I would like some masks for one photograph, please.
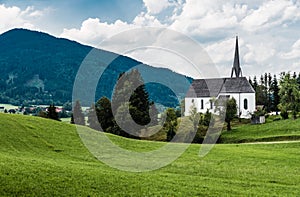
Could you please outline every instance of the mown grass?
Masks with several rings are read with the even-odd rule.
[[[191,145],[183,155],[174,162],[167,166],[155,171],[140,173],[136,173],[121,171],[112,168],[95,159],[83,145],[73,125],[39,118],[16,115],[0,114],[0,196],[7,196],[132,196],[227,196],[297,196],[300,192],[300,181],[299,170],[300,155],[299,153],[300,143],[261,145],[248,145],[242,144],[216,145],[206,157],[202,158],[198,156],[200,145]],[[138,151],[152,150],[161,146],[164,142],[137,141],[109,135],[110,139],[122,147]],[[91,130],[87,132],[95,132]]]
[[[274,117],[270,117],[265,124],[261,124],[253,125],[249,124],[239,125],[236,122],[236,126],[233,127],[232,131],[225,131],[222,133],[221,140],[222,143],[240,143],[245,142],[272,141],[295,140],[300,140],[300,118],[293,120],[292,118],[284,120],[273,121]]]

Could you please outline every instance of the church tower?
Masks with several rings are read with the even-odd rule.
[[[239,51],[238,40],[238,36],[236,36],[236,40],[235,53],[233,65],[231,74],[231,78],[233,78],[233,74],[235,73],[235,77],[242,77],[242,73],[240,65],[239,56]]]

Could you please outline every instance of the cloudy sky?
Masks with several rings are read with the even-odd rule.
[[[63,0],[50,0],[46,1],[36,0],[19,1],[13,0],[0,0],[0,33],[16,27],[26,28],[46,32],[58,37],[62,37],[77,41],[81,43],[96,46],[102,41],[123,31],[141,27],[163,27],[172,29],[190,37],[200,43],[211,58],[222,76],[229,76],[233,60],[235,40],[235,36],[239,34],[241,64],[244,76],[260,75],[265,72],[278,73],[282,71],[295,71],[300,72],[300,0],[254,0],[250,1],[232,0],[112,0],[108,1],[102,0]],[[141,54],[138,59],[143,61]],[[184,70],[179,70],[182,74]]]

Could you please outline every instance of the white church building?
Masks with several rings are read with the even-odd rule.
[[[244,118],[251,118],[251,113],[255,112],[255,92],[253,88],[250,84],[246,77],[243,77],[240,65],[239,56],[238,41],[238,37],[236,37],[236,41],[235,54],[233,66],[230,78],[223,78],[201,79],[195,79],[186,95],[185,100],[185,114],[187,117],[190,113],[191,107],[196,107],[197,112],[205,113],[208,110],[213,113],[215,112],[214,100],[219,99],[235,98],[237,105],[237,116]]]

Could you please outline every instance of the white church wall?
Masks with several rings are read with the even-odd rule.
[[[240,118],[251,118],[251,112],[252,114],[255,110],[255,93],[222,93],[219,95],[229,95],[230,97],[235,99],[237,103],[238,111],[237,116],[240,112],[241,114]],[[212,98],[207,97],[203,97],[201,98],[185,98],[185,116],[191,115],[190,114],[191,106],[195,106],[198,112],[205,113],[208,108],[210,112],[214,113],[214,108],[215,110],[214,104],[212,107],[210,102]],[[247,106],[245,106],[244,100],[246,99],[247,101]],[[203,102],[203,108],[201,103],[201,102]]]
[[[205,113],[208,108],[210,112],[213,112],[213,109],[211,109],[211,98],[209,97],[201,97],[199,98],[185,98],[185,116],[186,116],[190,115],[190,111],[192,106],[194,105],[196,107],[197,111],[198,112]]]
[[[252,114],[255,110],[255,93],[223,93],[219,95],[230,95],[230,98],[234,98],[236,101],[238,110],[237,114],[238,116],[240,112],[240,118],[251,118],[251,112]],[[244,106],[244,102],[245,98],[247,101],[247,106]]]

